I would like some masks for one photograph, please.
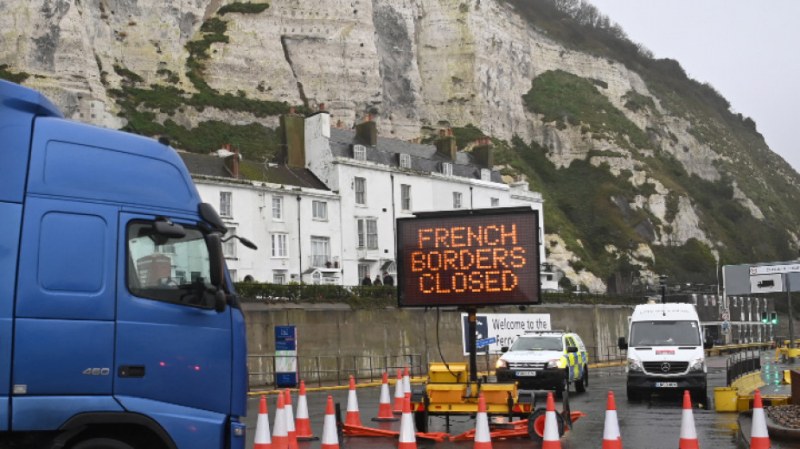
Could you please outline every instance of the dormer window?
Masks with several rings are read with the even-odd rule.
[[[483,181],[491,181],[491,170],[484,168],[483,167],[480,171],[480,179]]]
[[[399,164],[401,168],[411,169],[411,156],[408,154],[402,153],[400,154],[399,155]]]
[[[354,145],[353,146],[353,158],[356,160],[362,161],[366,161],[366,148],[364,145],[356,144]]]
[[[453,167],[452,163],[448,162],[443,162],[441,165],[441,173],[447,176],[452,176],[453,172]]]

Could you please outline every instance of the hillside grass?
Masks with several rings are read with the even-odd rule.
[[[545,72],[533,79],[531,89],[523,97],[524,103],[528,110],[542,115],[544,122],[555,122],[559,129],[564,129],[567,125],[580,126],[583,132],[590,132],[594,138],[601,138],[616,142],[620,146],[631,150],[646,149],[650,147],[647,135],[625,116],[621,111],[611,104],[607,97],[598,91],[596,84],[592,81],[561,70]]]
[[[246,125],[232,124],[220,121],[204,121],[194,128],[187,128],[170,119],[160,118],[185,112],[188,107],[201,112],[208,107],[226,111],[249,113],[258,118],[287,114],[291,106],[285,102],[270,101],[248,98],[245,92],[240,90],[236,94],[222,93],[214,89],[205,81],[204,74],[212,45],[229,43],[226,21],[216,16],[208,19],[201,25],[199,38],[186,43],[188,54],[186,75],[197,92],[189,93],[175,86],[178,76],[168,71],[159,72],[169,84],[152,84],[143,87],[144,80],[140,75],[120,65],[115,65],[114,70],[123,80],[121,88],[110,90],[110,94],[115,97],[122,110],[119,115],[129,120],[124,130],[150,136],[166,136],[177,147],[195,152],[207,152],[230,142],[239,148],[243,156],[251,160],[260,161],[273,158],[279,145],[279,139],[274,131],[256,122]],[[218,12],[219,17],[230,13],[257,14],[267,9],[270,4],[245,2],[225,5]],[[308,112],[303,105],[295,107],[300,112]]]

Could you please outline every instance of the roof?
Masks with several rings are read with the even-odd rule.
[[[290,167],[286,165],[272,164],[267,165],[241,159],[239,167],[240,175],[238,179],[243,180],[259,181],[277,184],[324,190],[329,190],[325,184],[321,181],[308,169]],[[178,152],[192,175],[207,176],[234,179],[225,163],[225,158],[186,152]]]
[[[399,154],[408,154],[411,158],[411,170],[423,172],[440,172],[440,163],[450,161],[453,165],[453,175],[467,178],[480,179],[480,171],[482,167],[474,161],[472,154],[461,151],[457,152],[455,161],[452,161],[437,153],[436,146],[429,144],[420,144],[394,139],[378,137],[376,147],[368,147],[366,159],[368,161],[399,168]],[[356,132],[352,130],[345,130],[331,127],[330,147],[334,157],[343,157],[352,158],[352,145],[363,143],[356,140]],[[501,174],[491,169],[491,182],[502,182]]]

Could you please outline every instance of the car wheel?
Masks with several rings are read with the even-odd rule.
[[[570,382],[569,379],[569,370],[565,370],[564,376],[561,381],[560,385],[556,385],[555,390],[555,395],[557,398],[561,398],[564,391],[569,389]]]
[[[576,392],[582,393],[585,392],[588,385],[588,380],[589,374],[588,367],[584,365],[582,372],[583,373],[580,379],[576,380],[574,384]]]

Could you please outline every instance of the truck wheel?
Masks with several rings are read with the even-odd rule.
[[[115,439],[105,438],[92,438],[80,442],[72,447],[72,449],[137,449],[127,443]]]
[[[585,392],[588,386],[589,374],[588,367],[584,366],[582,371],[582,375],[580,379],[574,382],[576,392],[582,393]]]

